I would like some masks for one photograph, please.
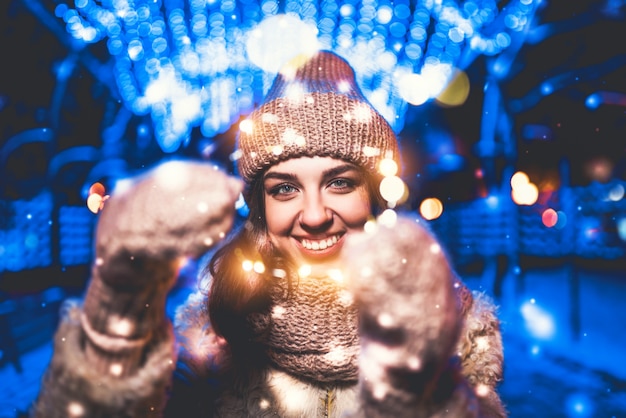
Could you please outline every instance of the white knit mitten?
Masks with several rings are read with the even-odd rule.
[[[461,316],[454,289],[454,275],[442,248],[432,234],[414,219],[399,216],[394,225],[388,227],[379,222],[374,231],[351,236],[346,245],[346,259],[350,283],[359,306],[361,343],[360,366],[361,404],[362,409],[356,416],[377,417],[430,417],[439,416],[472,417],[477,415],[477,406],[473,395],[459,374],[460,366],[454,362],[453,352],[461,326]]]
[[[85,299],[82,326],[89,342],[86,347],[87,357],[103,372],[118,372],[122,375],[132,374],[137,367],[143,348],[155,329],[164,326],[166,296],[175,281],[181,256],[198,257],[224,237],[233,224],[236,200],[242,189],[240,181],[205,163],[176,161],[165,163],[134,179],[122,190],[118,190],[106,202],[100,216],[96,234],[96,255],[91,282]]]
[[[169,162],[131,180],[124,189],[115,191],[102,210],[96,232],[96,258],[82,309],[78,305],[64,315],[55,336],[54,353],[43,380],[40,393],[32,409],[32,416],[38,418],[56,418],[75,416],[98,418],[121,417],[157,417],[162,415],[176,361],[176,349],[172,327],[165,314],[166,297],[177,276],[181,256],[199,257],[228,232],[234,220],[235,202],[242,188],[240,181],[206,164],[191,162]]]
[[[97,257],[107,258],[126,253],[137,257],[158,258],[173,258],[183,255],[195,257],[204,253],[230,230],[234,216],[234,204],[238,197],[243,185],[240,180],[228,175],[216,167],[207,163],[184,161],[171,161],[160,165],[140,177],[130,180],[130,185],[118,189],[111,198],[106,201],[98,223],[97,238]]]

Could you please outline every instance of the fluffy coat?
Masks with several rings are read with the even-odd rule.
[[[475,416],[490,417],[505,417],[506,412],[496,390],[502,378],[503,355],[499,323],[492,301],[484,293],[475,291],[470,296],[464,295],[466,301],[463,326],[455,350],[462,368],[462,373],[474,390],[479,392],[480,414]],[[358,406],[358,386],[353,386],[334,389],[335,406],[333,415],[326,415],[324,408],[327,390],[300,380],[269,367],[266,379],[258,378],[243,390],[252,399],[276,399],[281,406],[275,407],[275,416],[288,417],[346,416]],[[206,295],[202,292],[196,292],[189,297],[185,304],[178,309],[175,324],[181,350],[179,360],[184,366],[185,382],[207,382],[216,376],[219,369],[228,364],[228,350],[210,328],[206,311]],[[257,416],[243,413],[237,397],[230,394],[221,399],[222,411],[218,416]],[[178,400],[178,405],[200,405],[198,398],[207,400],[207,392],[197,391],[187,391],[185,400]],[[458,293],[470,292],[462,283],[458,282]],[[173,417],[181,407],[171,407]],[[416,416],[411,411],[410,416]]]

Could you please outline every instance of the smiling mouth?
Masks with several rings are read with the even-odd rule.
[[[333,246],[337,243],[339,239],[339,235],[332,235],[334,236],[321,240],[302,239],[300,242],[303,247],[308,250],[317,251],[325,250]]]

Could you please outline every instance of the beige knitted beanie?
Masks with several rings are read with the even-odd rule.
[[[372,172],[378,168],[378,163],[385,158],[392,158],[401,168],[396,136],[387,121],[369,104],[356,83],[354,71],[344,59],[329,51],[321,51],[307,59],[300,57],[291,61],[277,76],[262,105],[251,113],[240,125],[237,166],[240,175],[248,184],[261,172],[273,164],[292,158],[307,156],[327,156],[349,161]]]

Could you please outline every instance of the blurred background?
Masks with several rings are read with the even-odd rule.
[[[458,0],[134,0],[7,0],[2,2],[0,50],[2,61],[0,83],[0,417],[25,417],[51,354],[51,342],[63,299],[81,296],[89,279],[93,230],[101,203],[119,182],[170,159],[183,158],[207,161],[232,172],[237,125],[261,101],[281,65],[298,54],[322,48],[333,50],[354,65],[362,91],[399,134],[404,160],[402,176],[407,191],[397,203],[423,217],[444,244],[456,269],[471,288],[489,293],[499,305],[505,346],[505,379],[500,390],[512,417],[626,417],[626,306],[626,199],[626,1],[622,0]],[[169,313],[193,286],[194,277],[181,277],[168,304]]]

